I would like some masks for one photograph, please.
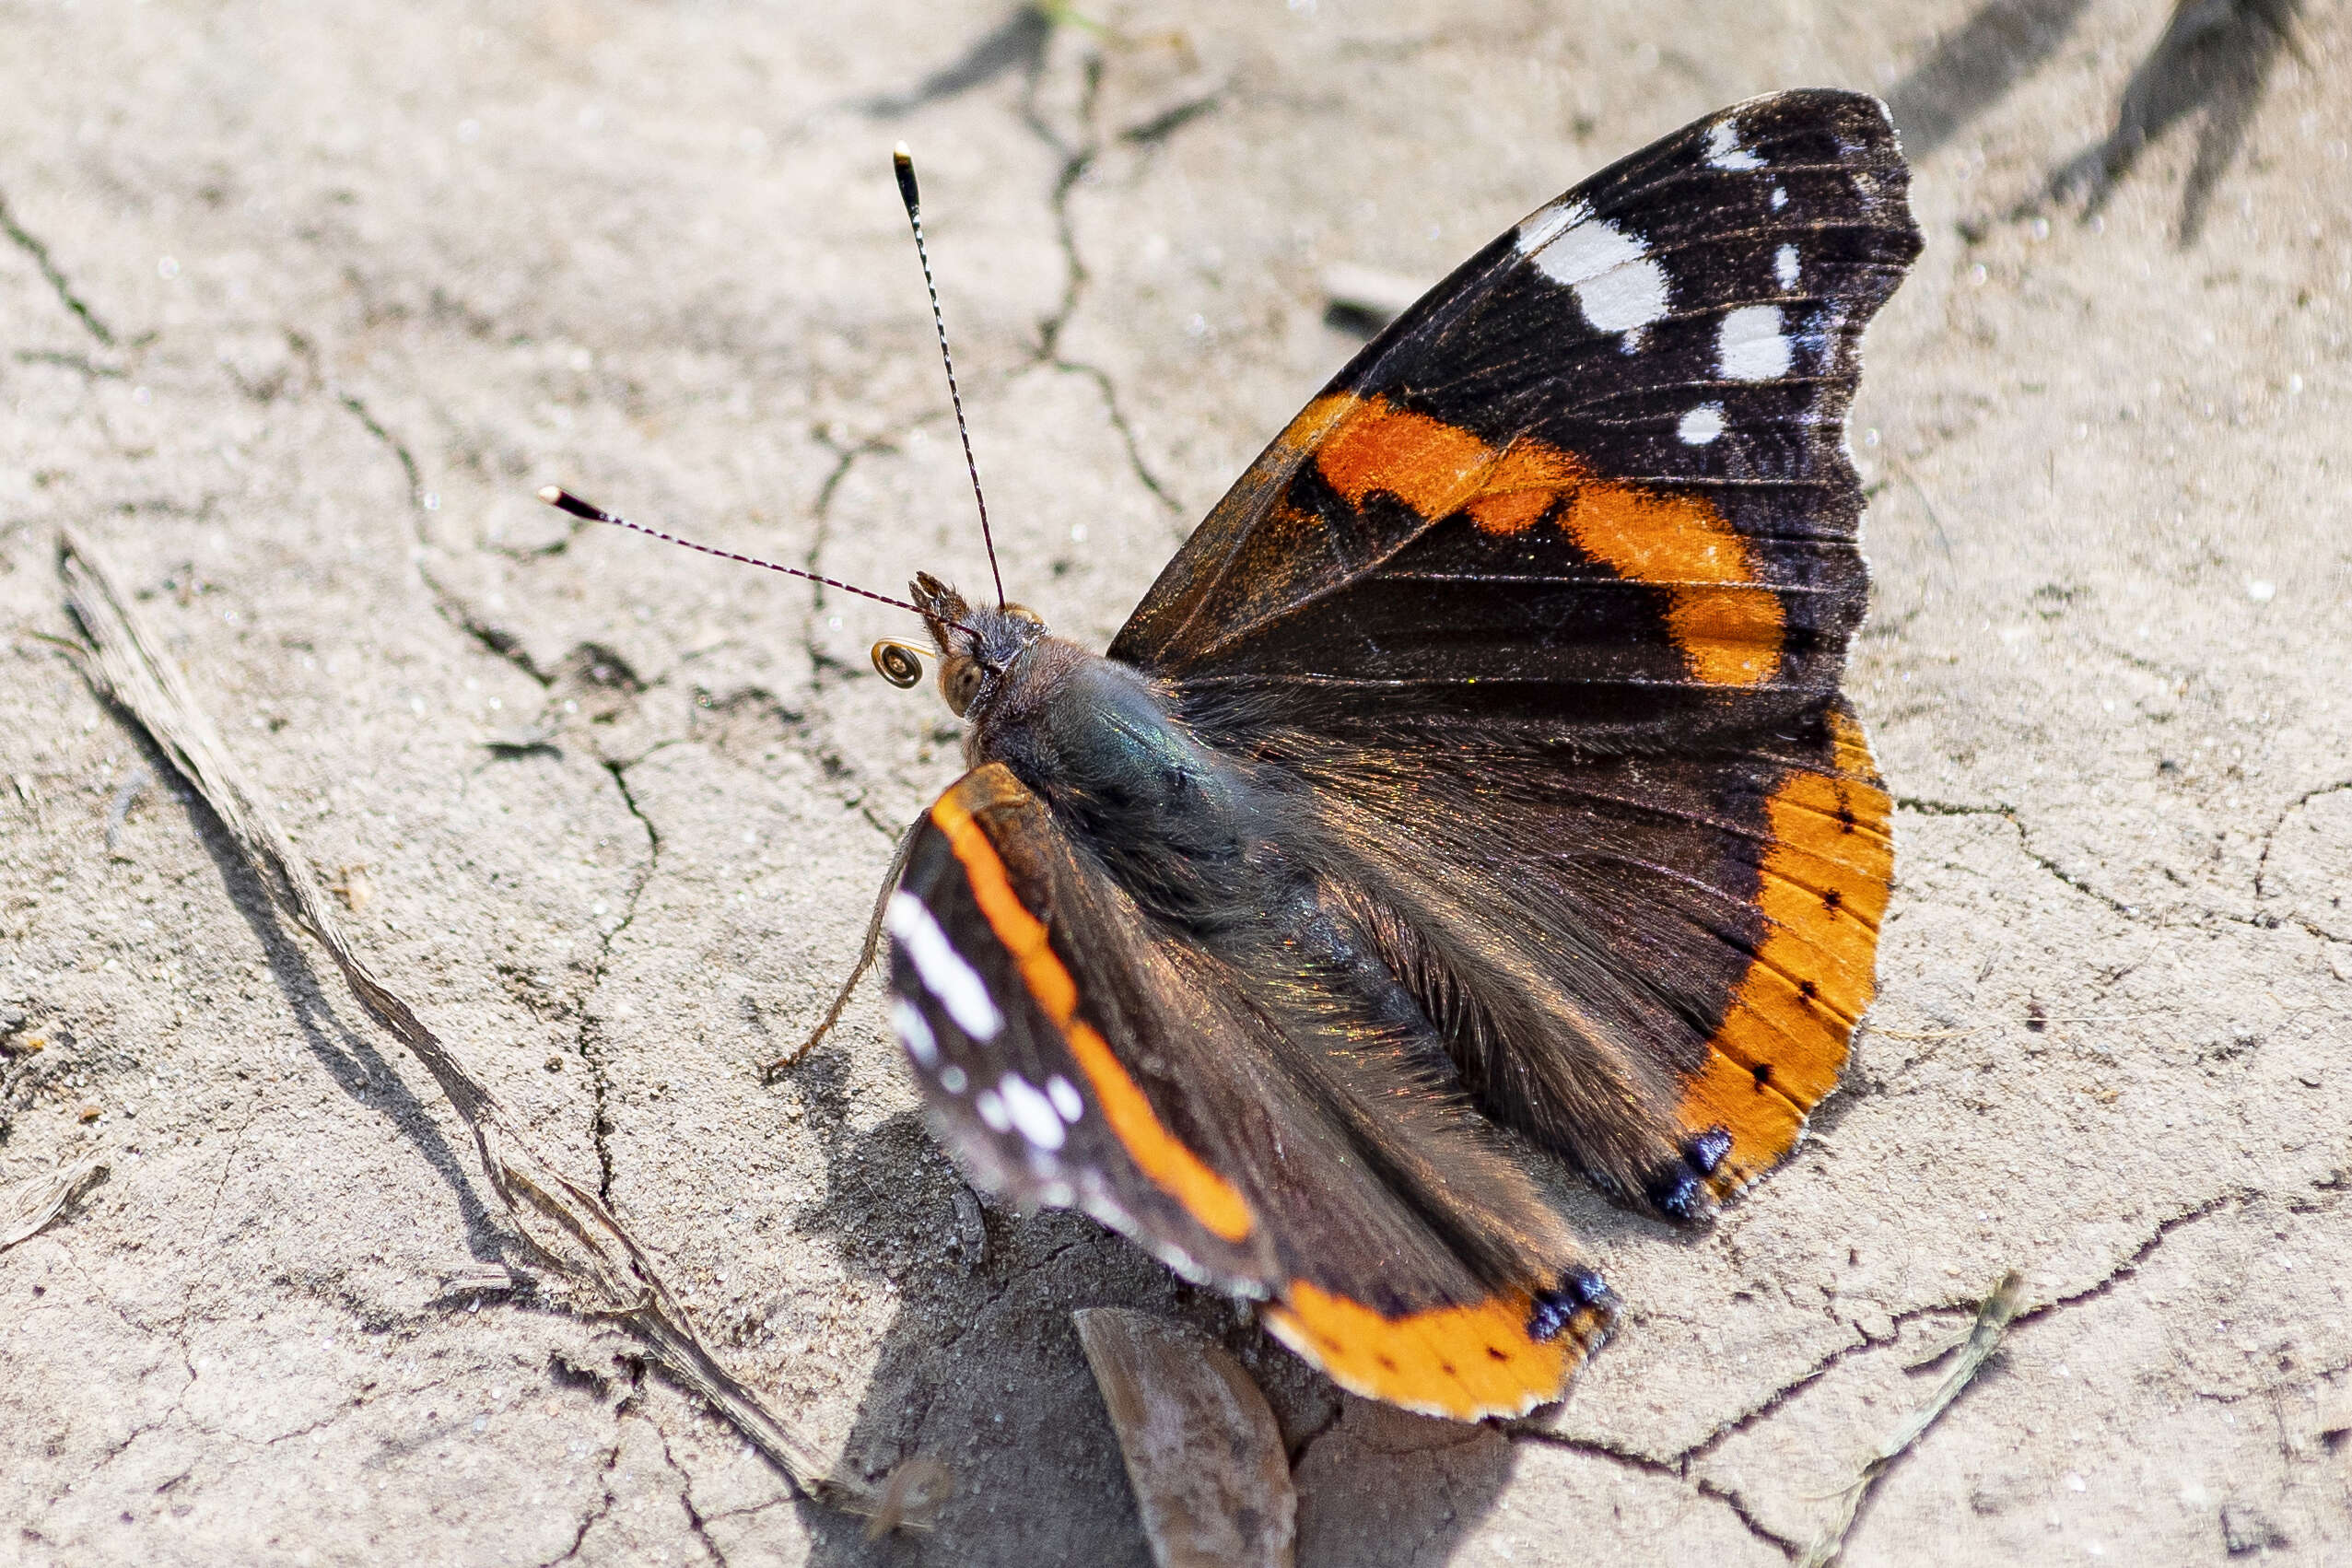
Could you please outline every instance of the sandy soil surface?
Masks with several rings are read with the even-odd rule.
[[[1978,1297],[2016,1265],[2028,1306],[1993,1366],[1887,1482],[1853,1537],[1855,1564],[2352,1559],[2352,768],[2351,111],[2343,7],[2210,3],[2180,29],[2149,0],[1537,6],[1495,0],[1081,6],[1089,25],[978,5],[26,3],[0,6],[0,1191],[97,1153],[112,1176],[0,1262],[0,1561],[33,1563],[1142,1563],[1146,1549],[1069,1310],[1119,1304],[1187,1316],[1229,1344],[1269,1390],[1294,1455],[1304,1563],[1783,1562],[1875,1443],[1932,1388]],[[1317,281],[1336,263],[1426,280],[1582,174],[1711,107],[1773,88],[1820,82],[1881,90],[1909,136],[1927,253],[1873,333],[1855,425],[1878,591],[1852,678],[1901,808],[1882,991],[1848,1082],[1799,1158],[1701,1237],[1580,1207],[1629,1318],[1563,1408],[1521,1427],[1457,1427],[1340,1398],[1250,1324],[1075,1216],[975,1215],[928,1136],[870,997],[823,1050],[771,1086],[755,1070],[809,1026],[849,959],[896,832],[957,769],[946,711],[870,673],[866,643],[907,629],[892,611],[564,520],[530,498],[553,480],[649,521],[887,589],[921,566],[975,581],[982,566],[886,149],[911,141],[1013,593],[1099,642],[1235,470],[1351,350]],[[661,1253],[715,1344],[860,1475],[925,1452],[962,1480],[934,1534],[873,1543],[788,1486],[611,1328],[494,1281],[509,1245],[454,1117],[268,908],[202,809],[60,656],[59,526],[112,553],[230,742],[348,898],[357,940]]]

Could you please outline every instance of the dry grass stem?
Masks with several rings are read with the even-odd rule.
[[[280,911],[326,952],[360,1003],[427,1069],[473,1136],[483,1169],[519,1239],[580,1313],[616,1319],[643,1340],[662,1370],[710,1404],[813,1499],[872,1517],[884,1500],[862,1484],[832,1479],[826,1456],[724,1366],[696,1331],[645,1247],[617,1220],[591,1187],[571,1178],[541,1153],[524,1128],[473,1071],[355,951],[321,885],[263,798],[248,785],[175,664],[163,655],[111,571],[88,544],[67,530],[61,542],[61,566],[70,606],[89,641],[77,659],[92,686],[132,717],[203,797]],[[902,1502],[892,1510],[896,1523],[919,1523]]]
[[[1833,1518],[1815,1539],[1799,1563],[1799,1568],[1828,1568],[1842,1553],[1846,1536],[1871,1490],[1890,1467],[1921,1438],[1968,1386],[2001,1341],[2021,1302],[2024,1281],[2021,1273],[2010,1270],[1981,1305],[1976,1322],[1956,1364],[1931,1398],[1884,1441],[1841,1495]]]
[[[0,1251],[5,1251],[37,1235],[76,1199],[106,1180],[111,1171],[101,1156],[88,1157],[67,1168],[25,1181],[0,1200]]]

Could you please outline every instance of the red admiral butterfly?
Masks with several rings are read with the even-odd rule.
[[[1788,1153],[1838,1075],[1866,1003],[1892,864],[1888,801],[1839,680],[1866,596],[1857,479],[1843,440],[1864,328],[1919,251],[1901,152],[1882,105],[1854,93],[1810,89],[1757,99],[1707,117],[1607,169],[1492,242],[1371,342],[1240,476],[1099,657],[1054,636],[1024,607],[977,604],[927,574],[913,582],[972,767],[910,831],[884,902],[891,1017],[942,1141],[979,1188],[1024,1205],[1079,1206],[1192,1279],[1259,1301],[1270,1330],[1346,1388],[1414,1410],[1469,1420],[1551,1401],[1612,1325],[1616,1304],[1545,1191],[1543,1164],[1560,1160],[1635,1211],[1693,1224]],[[876,663],[911,685],[911,649],[882,644]]]

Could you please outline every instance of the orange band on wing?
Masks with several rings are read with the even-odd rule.
[[[1030,994],[1065,1036],[1111,1129],[1147,1176],[1175,1198],[1207,1231],[1235,1243],[1251,1234],[1255,1221],[1245,1199],[1161,1124],[1143,1093],[1097,1031],[1076,1016],[1077,989],[1073,978],[1052,950],[1046,929],[1020,901],[991,843],[958,797],[961,788],[944,794],[930,810],[931,820],[948,837],[985,919],[997,937],[1015,959]]]
[[[1280,1303],[1264,1308],[1262,1318],[1276,1336],[1348,1390],[1421,1412],[1465,1420],[1521,1413],[1561,1397],[1568,1378],[1602,1337],[1602,1319],[1589,1311],[1550,1340],[1538,1341],[1527,1331],[1532,1302],[1526,1293],[1504,1293],[1468,1306],[1435,1308],[1391,1319],[1367,1305],[1293,1279]]]
[[[1831,711],[1832,758],[1827,770],[1800,769],[1783,781],[1765,802],[1770,848],[1761,862],[1758,901],[1765,920],[1764,936],[1711,1045],[1706,1066],[1686,1084],[1679,1116],[1688,1129],[1724,1127],[1734,1141],[1715,1185],[1727,1193],[1760,1175],[1794,1148],[1808,1112],[1837,1084],[1853,1031],[1875,992],[1875,948],[1892,876],[1889,798],[1877,779],[1866,740],[1850,715]]]
[[[1756,577],[1745,542],[1707,499],[1605,480],[1572,452],[1524,436],[1497,450],[1463,427],[1395,407],[1378,396],[1343,405],[1344,393],[1318,400],[1293,427],[1326,431],[1316,455],[1322,476],[1356,508],[1374,491],[1388,493],[1432,522],[1462,510],[1485,532],[1511,535],[1551,515],[1583,552],[1623,579],[1668,589],[1667,630],[1699,680],[1712,685],[1749,685],[1768,679],[1777,668],[1784,639],[1784,610],[1777,595]]]

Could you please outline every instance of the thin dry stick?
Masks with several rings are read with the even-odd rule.
[[[2010,1270],[1982,1305],[1976,1322],[1954,1368],[1925,1404],[1886,1438],[1841,1496],[1835,1516],[1816,1537],[1797,1568],[1828,1568],[1841,1555],[1846,1537],[1865,1500],[1887,1469],[1916,1443],[1965,1388],[1998,1346],[2020,1303],[2024,1282],[2021,1273]]]
[[[0,1252],[32,1237],[52,1222],[70,1203],[107,1179],[111,1170],[102,1156],[91,1156],[64,1170],[30,1179],[0,1199]]]
[[[67,530],[61,541],[61,567],[71,608],[89,638],[89,649],[75,650],[85,675],[99,692],[131,715],[205,799],[282,912],[324,948],[358,1000],[429,1071],[474,1137],[482,1165],[513,1227],[530,1251],[574,1293],[576,1311],[618,1319],[645,1341],[662,1368],[720,1411],[811,1498],[871,1517],[883,1503],[869,1487],[830,1478],[826,1457],[718,1361],[657,1271],[651,1258],[590,1188],[571,1179],[540,1153],[523,1127],[482,1082],[355,953],[321,888],[262,797],[248,787],[175,664],[160,654],[112,574],[88,544]]]

